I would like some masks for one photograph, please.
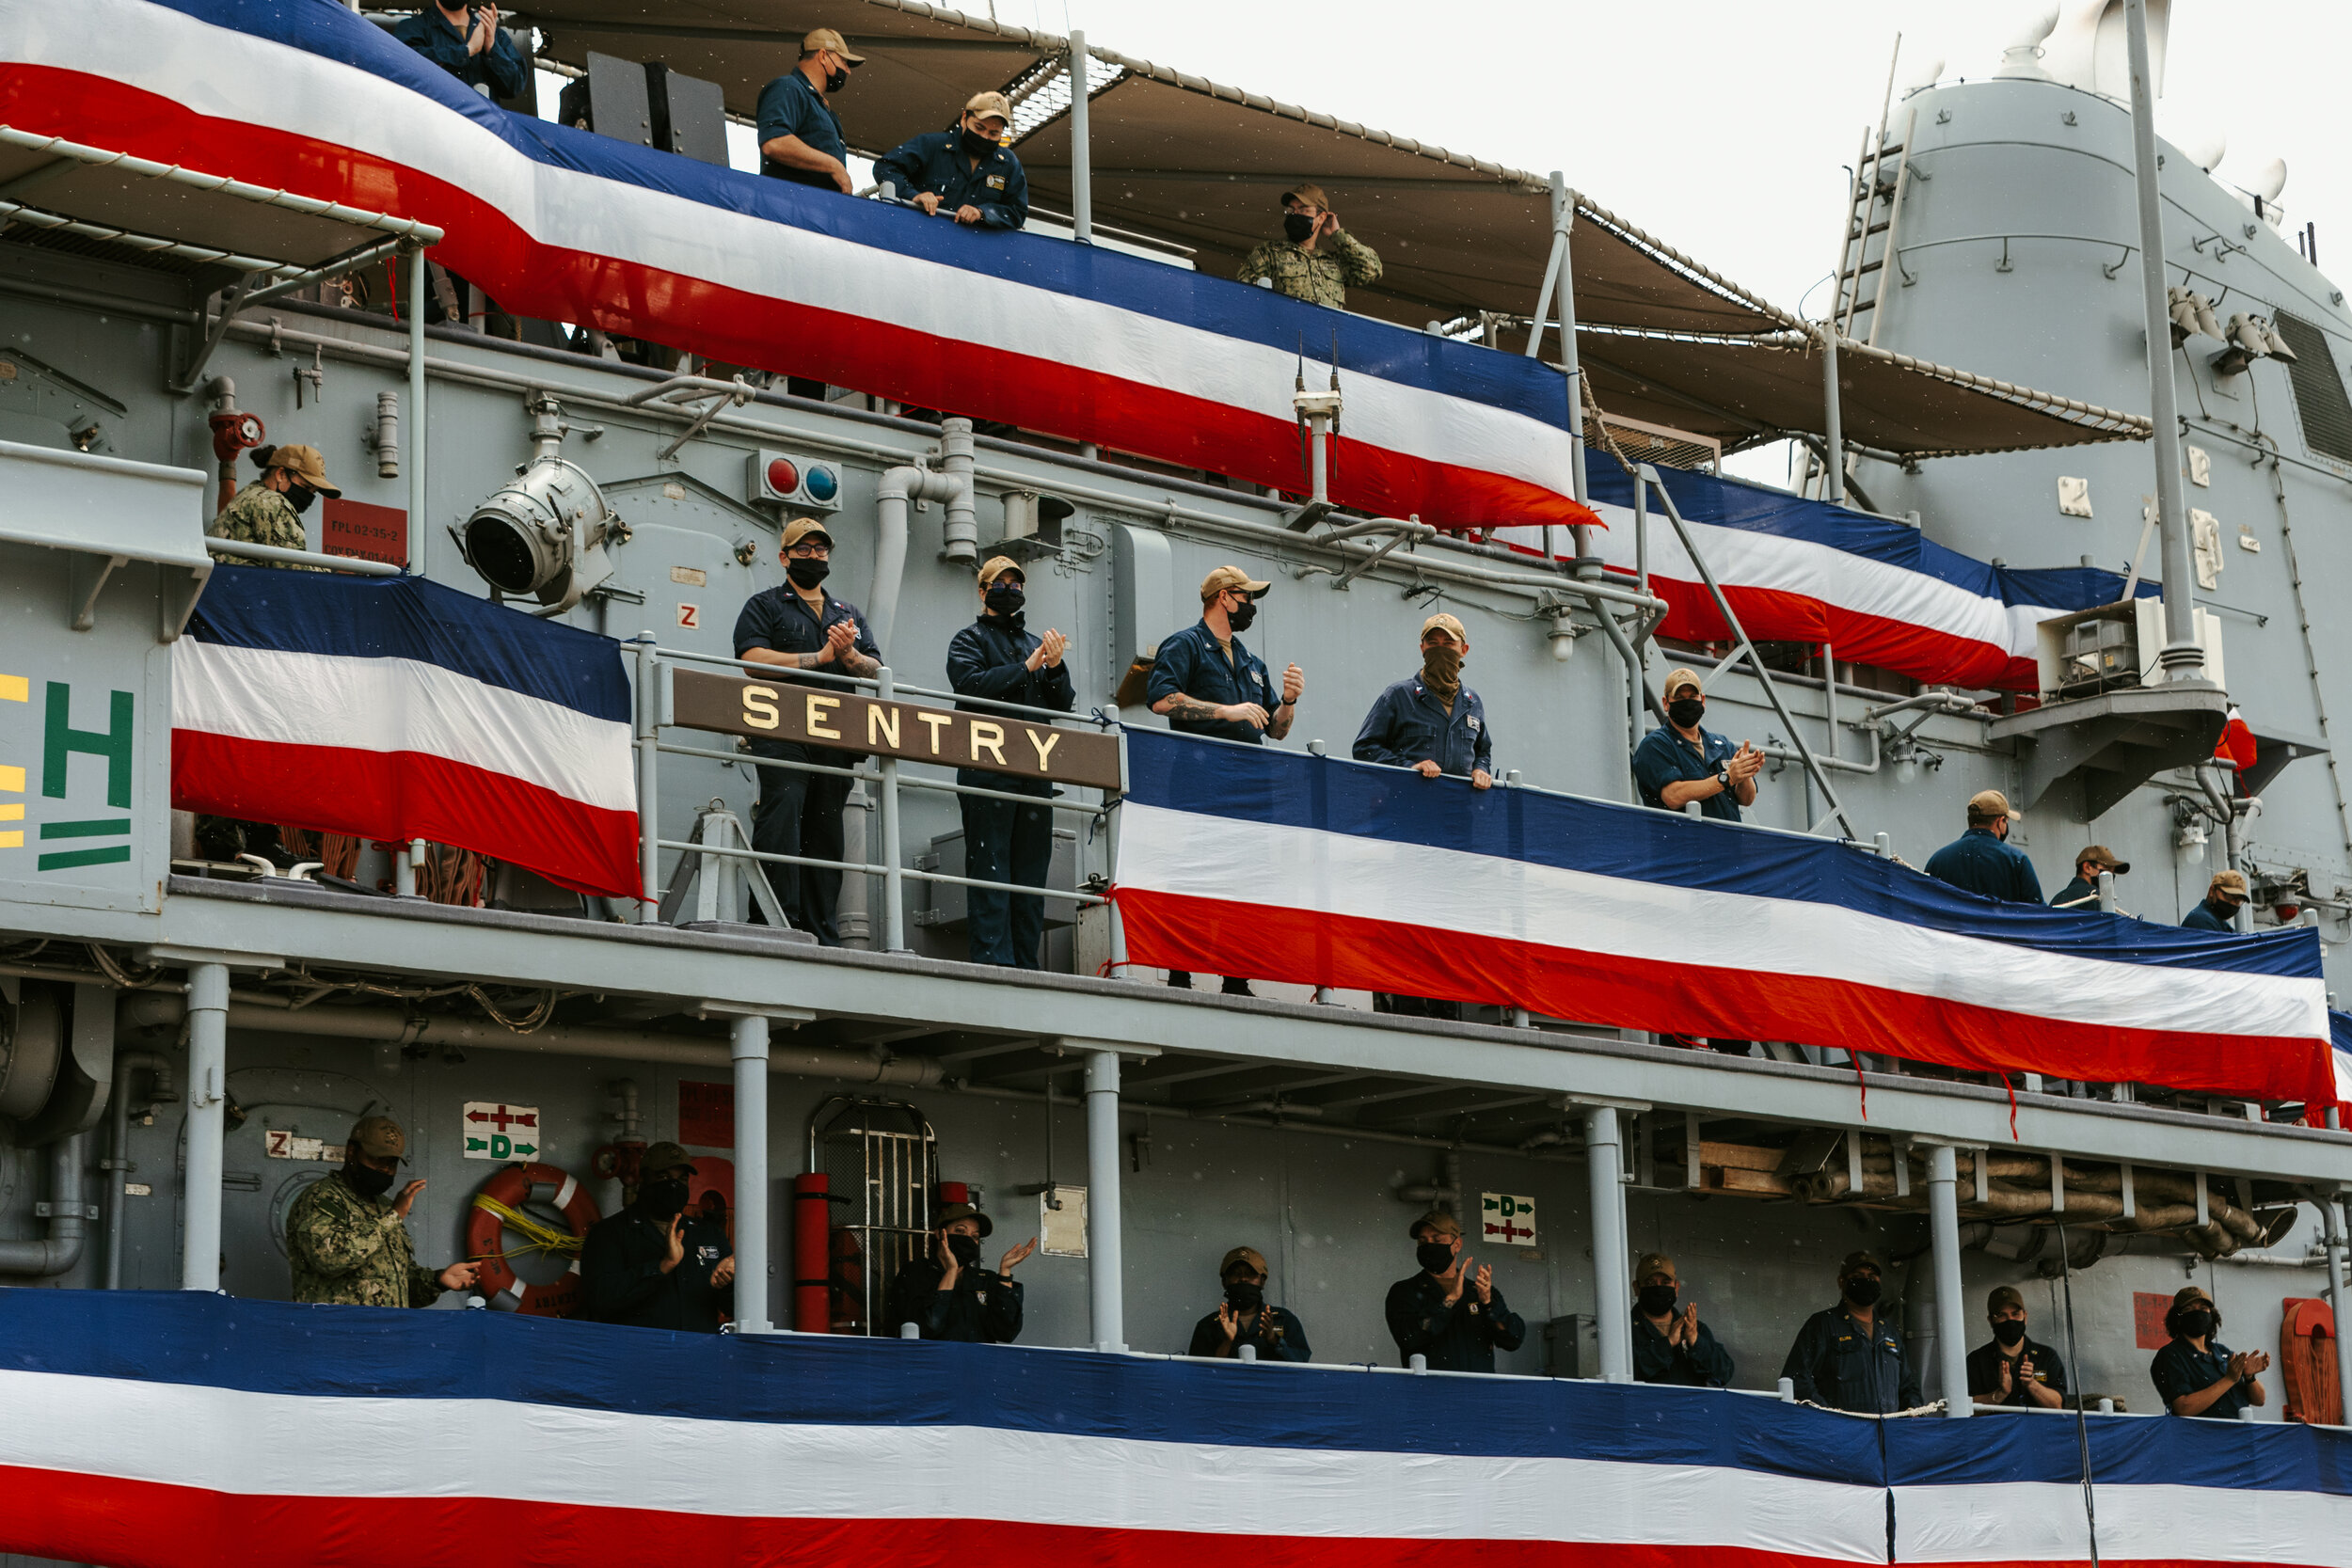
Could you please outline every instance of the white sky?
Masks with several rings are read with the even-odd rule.
[[[2038,0],[1684,0],[1673,8],[1527,0],[1476,0],[1442,7],[1394,0],[993,0],[999,19],[1061,32],[1081,24],[1096,44],[1534,173],[1562,168],[1571,185],[1772,302],[1814,315],[1832,262],[1851,158],[1881,110],[1898,32],[1903,38],[1898,87],[1919,81],[1940,57],[1943,78],[1989,75]],[[2160,127],[2177,140],[2226,134],[2229,150],[2216,175],[2247,182],[2273,156],[2288,162],[2282,200],[2290,231],[2316,221],[2323,265],[2340,278],[2352,277],[2352,149],[2343,132],[2344,65],[2352,58],[2352,4],[2344,0],[2174,0]],[[1734,461],[1737,470],[1776,483],[1785,477],[1778,449]],[[737,162],[751,166],[750,133],[737,130]],[[987,14],[992,0],[956,0],[970,14]]]
[[[1075,23],[1098,44],[1535,173],[1563,168],[1571,185],[1777,304],[1817,312],[1824,302],[1804,297],[1832,264],[1847,175],[1864,127],[1877,121],[1897,32],[1903,34],[1902,79],[1943,57],[1945,77],[1987,75],[2036,5],[2030,0],[1695,0],[1670,7],[1496,0],[1440,6],[1377,0],[1265,4],[1265,0],[994,0],[1000,19],[1061,31]],[[2340,277],[2352,275],[2352,151],[2343,132],[2344,69],[2352,56],[2352,6],[2342,0],[2175,0],[2161,126],[2169,134],[2224,130],[2231,150],[2217,174],[2244,179],[2274,155],[2286,158],[2288,225],[2317,221],[2323,260]],[[957,0],[967,12],[985,12],[989,0]]]

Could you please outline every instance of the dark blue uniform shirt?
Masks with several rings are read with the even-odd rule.
[[[457,78],[477,88],[487,87],[496,98],[515,98],[523,89],[525,73],[523,60],[511,39],[502,28],[494,30],[493,44],[480,55],[468,54],[468,40],[479,11],[469,6],[464,31],[453,29],[436,6],[431,5],[392,26],[390,36],[411,47]]]
[[[1428,1370],[1493,1372],[1495,1350],[1516,1351],[1524,1340],[1525,1322],[1507,1307],[1502,1289],[1492,1287],[1490,1303],[1480,1303],[1474,1289],[1466,1287],[1450,1308],[1444,1302],[1446,1286],[1425,1272],[1391,1285],[1385,1305],[1386,1321],[1405,1365],[1415,1353],[1424,1355]]]
[[[1968,1386],[1975,1402],[2025,1407],[2032,1402],[2026,1392],[2026,1381],[2041,1384],[2063,1397],[2068,1391],[2064,1364],[2054,1348],[2027,1338],[2021,1342],[2015,1354],[2005,1353],[1997,1341],[1989,1342],[1969,1353],[1965,1364]],[[2008,1363],[2011,1378],[2011,1391],[2006,1399],[1998,1398],[2001,1366]],[[2030,1358],[2035,1371],[2031,1380],[2022,1380],[2017,1374],[2024,1360]]]
[[[1026,662],[1042,640],[1025,629],[1021,612],[1009,617],[987,614],[958,632],[950,644],[946,663],[950,686],[961,697],[984,700],[958,703],[958,708],[996,711],[986,699],[1068,713],[1074,704],[1074,689],[1066,663],[1028,670]],[[1048,797],[1054,792],[1050,783],[972,769],[958,769],[958,783]]]
[[[855,626],[854,649],[879,661],[881,655],[863,612],[852,604],[823,594],[821,617],[814,611],[789,584],[766,589],[749,599],[740,612],[733,635],[736,657],[741,659],[749,650],[763,648],[781,653],[811,653],[824,648],[830,627],[845,619]],[[854,689],[836,679],[813,679],[798,671],[762,669],[755,673],[756,678],[780,684],[813,686],[846,693]],[[761,755],[792,755],[780,749],[796,743],[755,738],[751,750]],[[837,663],[820,668],[822,673],[837,676],[846,673]]]
[[[1724,736],[1701,729],[1702,748],[1698,751],[1673,727],[1661,725],[1645,737],[1635,752],[1631,768],[1645,805],[1666,810],[1662,790],[1672,782],[1700,782],[1714,778],[1738,750]],[[1735,793],[1727,789],[1700,802],[1703,816],[1735,823],[1742,819]]]
[[[794,135],[810,148],[846,162],[847,150],[840,121],[822,95],[798,69],[770,82],[762,90],[756,105],[756,136],[760,147],[780,136]],[[761,173],[826,190],[838,190],[830,174],[789,167],[762,155]]]
[[[2201,1391],[2229,1375],[2229,1362],[2233,1353],[2216,1338],[2208,1338],[2206,1351],[2199,1352],[2188,1341],[2175,1338],[2158,1350],[2152,1361],[2151,1376],[2168,1413],[2180,1397]],[[2252,1401],[2246,1386],[2240,1383],[2219,1397],[2201,1414],[2205,1417],[2234,1419]]]
[[[1265,1312],[1272,1322],[1260,1324],[1258,1320],[1247,1319],[1232,1349],[1236,1357],[1242,1343],[1255,1344],[1258,1359],[1303,1363],[1312,1361],[1311,1347],[1300,1321],[1286,1308],[1267,1303]],[[1213,1311],[1198,1321],[1186,1354],[1197,1357],[1217,1357],[1222,1345],[1223,1332],[1218,1314]]]
[[[1972,827],[1959,839],[1937,850],[1925,864],[1926,874],[1960,888],[1996,899],[2041,904],[2044,897],[2029,858],[1988,829]]]
[[[1016,155],[1002,147],[993,147],[977,162],[961,150],[961,124],[945,132],[915,136],[875,162],[875,179],[891,182],[901,199],[928,191],[940,197],[940,212],[951,214],[967,203],[982,213],[982,228],[1019,229],[1025,224],[1028,209],[1025,175]]]
[[[1689,1346],[1670,1344],[1666,1335],[1637,1310],[1631,1314],[1633,1373],[1636,1382],[1693,1386],[1727,1387],[1734,1373],[1734,1362],[1703,1322],[1697,1325],[1697,1343]]]
[[[1804,1325],[1780,1375],[1791,1379],[1796,1399],[1836,1409],[1868,1414],[1887,1414],[1924,1405],[1919,1381],[1899,1338],[1881,1311],[1867,1330],[1851,1318],[1842,1303],[1814,1314]]]
[[[2050,901],[2053,908],[2070,909],[2079,912],[2100,912],[2097,887],[2078,875],[2067,883]]]
[[[2225,917],[2215,910],[2210,899],[2201,901],[2181,923],[2186,928],[2230,933],[2234,933],[2236,929],[2233,919]]]
[[[1255,702],[1272,717],[1278,699],[1264,662],[1248,651],[1238,635],[1232,638],[1230,661],[1204,620],[1168,637],[1158,647],[1147,689],[1147,703],[1155,705],[1169,695],[1184,694],[1216,705]],[[1264,733],[1244,721],[1183,721],[1170,716],[1169,726],[1174,731],[1249,743],[1263,743]]]
[[[1442,773],[1466,777],[1478,768],[1491,773],[1491,738],[1481,698],[1466,686],[1458,690],[1451,714],[1418,675],[1390,685],[1375,701],[1352,746],[1355,760],[1410,768],[1424,760],[1436,760]]]

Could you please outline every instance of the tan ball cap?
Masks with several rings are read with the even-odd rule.
[[[830,51],[840,55],[853,66],[863,64],[866,57],[850,51],[843,37],[837,30],[830,28],[818,28],[805,35],[802,48],[803,56],[807,57],[822,51]]]
[[[833,537],[818,519],[812,517],[794,518],[787,524],[783,536],[783,547],[787,549],[812,536],[820,540],[830,548],[834,543]]]
[[[1677,692],[1686,686],[1694,689],[1704,697],[1704,683],[1695,670],[1685,667],[1669,671],[1662,690],[1663,700],[1669,703],[1674,701]]]
[[[1421,637],[1424,641],[1433,630],[1443,630],[1457,643],[1467,645],[1467,635],[1463,624],[1451,613],[1440,612],[1427,617],[1421,629]]]
[[[985,591],[1002,575],[1009,572],[1025,583],[1025,571],[1015,560],[1005,556],[995,556],[987,561],[978,570],[977,583],[980,590]]]
[[[1009,99],[1001,92],[991,90],[975,94],[964,106],[964,114],[985,118],[993,116],[1004,120],[1009,125],[1013,118],[1012,108]]]
[[[680,1144],[671,1141],[661,1141],[646,1146],[640,1158],[639,1169],[643,1177],[649,1178],[660,1172],[680,1167],[693,1168],[693,1159]]]
[[[1653,1275],[1661,1275],[1670,1280],[1678,1282],[1678,1275],[1672,1259],[1663,1253],[1653,1252],[1643,1256],[1636,1264],[1633,1275],[1634,1282],[1637,1286]]]
[[[2215,873],[2209,884],[2209,894],[2227,894],[2243,900],[2249,896],[2249,882],[2241,871],[2230,869]]]
[[[363,1117],[353,1126],[347,1141],[366,1156],[377,1159],[389,1158],[398,1159],[405,1155],[405,1132],[391,1117],[379,1115]]]
[[[1425,1228],[1441,1237],[1460,1238],[1464,1233],[1459,1221],[1454,1215],[1440,1210],[1433,1210],[1416,1219],[1408,1228],[1407,1237],[1418,1240],[1420,1232]]]
[[[1200,586],[1200,598],[1205,603],[1223,592],[1233,590],[1245,591],[1254,599],[1262,596],[1270,589],[1270,582],[1250,579],[1239,567],[1228,564],[1213,569],[1203,579]]]
[[[2105,846],[2093,845],[2083,848],[2074,859],[2074,864],[2090,863],[2118,875],[2127,874],[2131,870],[2130,863],[2116,857],[2113,851]]]
[[[2001,791],[1989,789],[1981,791],[1971,797],[1967,804],[1967,813],[1970,817],[1987,819],[2007,816],[2012,819],[2022,819],[2022,813],[2012,809],[2005,795]]]
[[[268,467],[283,468],[310,488],[329,498],[340,498],[342,491],[328,481],[324,468],[322,453],[315,447],[305,444],[288,444],[275,447]]]
[[[1229,1251],[1221,1261],[1218,1273],[1221,1277],[1238,1262],[1247,1263],[1261,1276],[1270,1276],[1270,1271],[1263,1255],[1255,1249],[1248,1246],[1236,1246]]]

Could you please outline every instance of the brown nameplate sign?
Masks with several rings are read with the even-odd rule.
[[[865,752],[1110,790],[1120,787],[1120,748],[1116,734],[1061,728],[1014,719],[878,699],[849,689],[759,681],[677,666],[674,669],[674,723],[686,728]]]

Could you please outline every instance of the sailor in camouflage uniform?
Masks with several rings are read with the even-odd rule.
[[[1274,291],[1308,303],[1344,309],[1347,285],[1367,286],[1381,277],[1382,264],[1375,250],[1343,230],[1321,186],[1303,182],[1283,194],[1285,239],[1263,243],[1248,253],[1234,277],[1245,284],[1264,280]]]
[[[265,469],[261,478],[246,485],[213,521],[207,531],[214,538],[299,550],[310,549],[302,516],[318,495],[340,497],[341,491],[327,481],[319,451],[310,445],[291,444],[256,450],[255,458]],[[301,570],[323,570],[286,562],[256,562]]]
[[[353,1127],[342,1170],[305,1188],[288,1212],[287,1234],[294,1298],[296,1302],[399,1307],[430,1306],[443,1291],[475,1284],[479,1265],[462,1261],[436,1274],[417,1263],[405,1220],[425,1181],[410,1180],[394,1199],[385,1198],[405,1150],[405,1133],[392,1117],[372,1115]]]

